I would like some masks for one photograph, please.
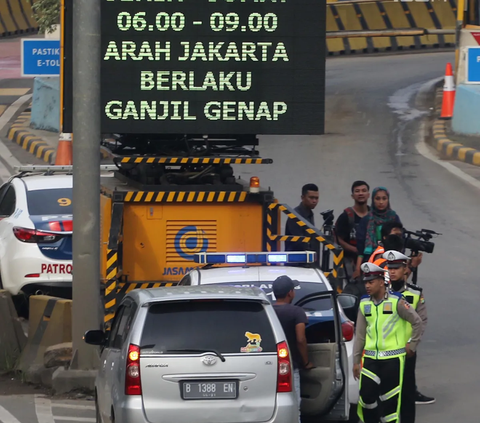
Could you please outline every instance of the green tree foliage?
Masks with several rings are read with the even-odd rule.
[[[54,32],[55,26],[60,23],[60,6],[61,8],[60,0],[34,0],[32,7],[33,12],[33,16],[37,22],[39,26],[39,31],[45,33],[50,33]],[[30,3],[30,1],[26,0],[26,1]]]

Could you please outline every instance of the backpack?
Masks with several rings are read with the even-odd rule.
[[[355,212],[353,208],[354,207],[349,207],[344,210],[344,211],[347,215],[349,224],[349,231],[351,235],[353,229],[355,229],[355,233],[357,232],[358,224],[356,226],[355,221]],[[354,239],[350,238],[349,244],[356,246],[357,242],[356,243],[356,238]]]

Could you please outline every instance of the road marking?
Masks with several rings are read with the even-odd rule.
[[[18,110],[23,104],[31,99],[32,95],[28,94],[23,96],[19,98],[13,103],[10,106],[0,117],[0,131],[2,130],[4,126],[8,123]]]
[[[416,145],[416,148],[419,153],[428,159],[434,162],[448,170],[449,172],[478,189],[480,189],[480,181],[464,172],[460,169],[454,165],[448,162],[441,160],[432,154],[429,150],[424,140],[425,136],[424,129],[424,124],[422,121],[421,128],[421,138]]]
[[[17,419],[4,408],[1,405],[0,408],[0,421],[3,423],[20,423]]]
[[[75,417],[67,416],[54,416],[55,421],[67,421],[86,422],[90,422],[94,423],[96,422],[96,418]]]
[[[87,405],[63,403],[60,403],[52,402],[52,407],[66,408],[73,409],[80,409],[91,410],[95,410],[95,406]]]
[[[18,98],[0,117],[0,133],[23,104],[31,99],[32,95],[31,94]],[[14,167],[18,167],[22,165],[13,155],[6,145],[0,140],[0,156],[4,162],[8,163],[12,172]],[[10,177],[12,173],[5,164],[2,167],[0,164],[0,178],[2,182],[7,181]]]
[[[31,89],[29,88],[1,88],[0,91],[0,96],[20,96],[25,94]]]
[[[8,107],[5,105],[0,105],[0,117],[6,109]]]
[[[35,395],[35,407],[38,423],[55,423],[55,421],[52,412],[52,407],[51,402],[49,399],[42,397],[38,395]]]

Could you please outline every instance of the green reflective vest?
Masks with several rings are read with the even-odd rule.
[[[366,320],[367,324],[365,347],[365,357],[381,360],[405,355],[406,337],[406,321],[399,317],[397,310],[397,306],[398,302],[401,298],[401,294],[393,293],[389,292],[387,297],[380,303],[376,305],[368,296],[364,296],[361,300],[360,305],[360,309]]]
[[[412,306],[416,311],[422,293],[409,287],[407,287],[407,288],[402,294],[406,299],[408,303],[412,305]],[[413,331],[412,327],[410,323],[406,322],[406,343],[407,341],[407,344],[411,337]]]

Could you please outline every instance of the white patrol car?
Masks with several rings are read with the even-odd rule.
[[[50,174],[42,172],[24,172],[18,173],[0,187],[0,287],[15,295],[22,293],[29,295],[37,293],[51,294],[71,298],[72,268],[72,190],[73,176],[66,174]]]
[[[328,280],[318,268],[288,266],[288,263],[313,262],[316,254],[309,252],[301,253],[203,253],[195,255],[195,261],[206,266],[194,269],[184,276],[178,285],[191,286],[209,284],[220,284],[247,287],[258,287],[264,290],[273,303],[275,299],[272,290],[272,283],[278,276],[285,275],[299,282],[293,304],[299,305],[305,309],[309,322],[306,331],[310,360],[317,368],[302,373],[302,421],[307,423],[310,419],[318,421],[318,417],[328,420],[348,420],[349,416],[356,423],[356,405],[358,401],[359,386],[352,373],[353,360],[354,325],[345,312],[356,313],[357,298],[347,294],[336,295]],[[344,310],[340,303],[351,308]],[[216,263],[222,267],[213,267]]]

